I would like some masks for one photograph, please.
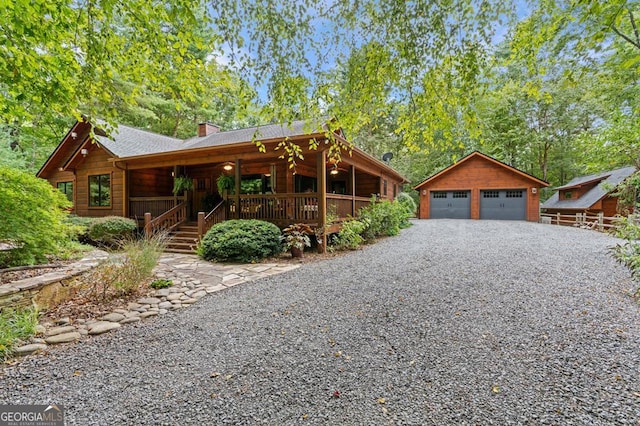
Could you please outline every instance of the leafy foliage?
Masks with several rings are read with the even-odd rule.
[[[397,195],[397,200],[404,208],[407,214],[412,217],[416,215],[417,205],[414,199],[406,192],[402,192]]]
[[[197,250],[199,255],[205,260],[216,261],[251,262],[255,262],[282,252],[281,233],[278,227],[268,222],[257,220],[230,220],[215,225],[210,229],[200,242]]]
[[[168,279],[157,279],[153,281],[148,285],[152,288],[157,289],[169,288],[173,285],[173,281]]]
[[[309,235],[313,235],[313,230],[308,225],[301,223],[297,224],[293,224],[284,229],[282,237],[283,245],[284,250],[290,250],[292,247],[303,251],[305,247],[311,247],[311,241]]]
[[[65,209],[70,207],[70,203],[63,194],[52,187],[48,182],[16,169],[0,167],[0,231],[0,241],[10,244],[13,248],[7,251],[0,251],[0,266],[11,266],[37,263],[46,260],[46,255],[54,254],[70,241],[71,230],[65,220],[68,213]]]
[[[408,220],[410,216],[404,206],[397,201],[384,200],[379,202],[372,200],[371,204],[360,209],[358,213],[358,220],[362,222],[365,227],[362,233],[364,240],[371,241],[381,236],[390,236],[397,235],[401,228],[408,227],[410,224]]]
[[[339,250],[355,250],[365,241],[361,234],[364,232],[366,227],[364,222],[355,219],[351,219],[343,223],[341,228],[334,240],[332,248]]]
[[[106,216],[108,217],[97,218],[92,220],[88,228],[88,237],[93,241],[102,245],[114,245],[131,237],[137,228],[137,223],[132,219],[116,216]]]
[[[626,217],[622,216],[616,219],[616,236],[626,239],[625,243],[619,244],[612,248],[613,255],[620,263],[628,267],[636,280],[640,279],[640,216],[637,214],[632,214]],[[640,286],[636,292],[635,296],[640,299]]]
[[[0,312],[0,360],[4,360],[10,357],[14,346],[19,342],[26,339],[35,333],[35,328],[38,323],[38,311],[34,308],[29,308],[25,309],[5,309]]]

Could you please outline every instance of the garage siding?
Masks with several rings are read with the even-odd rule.
[[[491,217],[518,220],[539,221],[539,188],[548,184],[478,152],[475,152],[415,187],[419,191],[420,199],[419,218],[426,219],[440,217],[448,217],[442,209],[451,208],[432,197],[434,192],[445,192],[450,195],[456,191],[466,191],[469,195],[469,218],[476,219]],[[503,200],[494,207],[496,211],[492,213],[485,203],[485,209],[482,213],[482,191],[502,191]],[[522,197],[507,197],[506,191],[518,191]],[[496,209],[505,209],[510,212],[501,211]],[[431,205],[435,201],[435,210]],[[444,198],[439,201],[445,203]],[[506,206],[501,207],[500,203]]]

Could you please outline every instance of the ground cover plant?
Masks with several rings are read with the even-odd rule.
[[[0,360],[4,360],[10,357],[16,344],[26,339],[35,333],[35,328],[38,323],[38,311],[34,308],[24,308],[22,309],[5,309],[0,312]]]

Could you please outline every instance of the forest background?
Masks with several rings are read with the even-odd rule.
[[[558,187],[576,176],[640,163],[640,102],[638,91],[640,65],[639,2],[618,0],[492,1],[303,0],[299,1],[248,0],[194,1],[99,0],[43,2],[0,0],[0,119],[0,164],[36,173],[75,120],[83,116],[184,138],[195,134],[197,122],[211,121],[226,130],[266,123],[287,123],[295,119],[335,118],[333,125],[342,127],[350,141],[376,157],[392,151],[391,165],[416,183],[472,151],[479,150]]]

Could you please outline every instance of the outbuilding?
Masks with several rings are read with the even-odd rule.
[[[420,194],[419,218],[424,219],[432,218],[514,220],[539,221],[539,189],[550,185],[546,182],[478,151],[474,151],[457,162],[428,178],[414,187]]]

